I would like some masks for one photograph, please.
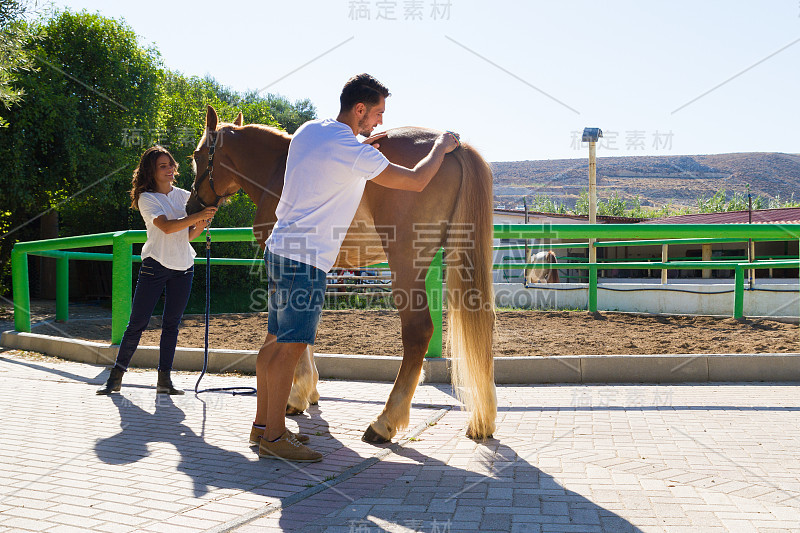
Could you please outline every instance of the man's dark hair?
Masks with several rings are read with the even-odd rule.
[[[381,95],[385,98],[390,96],[389,90],[375,78],[368,74],[362,73],[349,79],[344,86],[340,98],[340,111],[345,112],[350,110],[358,103],[364,103],[367,107],[371,107],[379,103]]]

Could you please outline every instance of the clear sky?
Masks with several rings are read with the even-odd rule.
[[[413,125],[458,131],[491,161],[585,157],[588,150],[575,141],[575,134],[587,126],[600,127],[608,135],[597,151],[599,156],[703,154],[754,151],[800,152],[800,8],[799,0],[740,1],[557,1],[403,0],[285,0],[281,1],[207,0],[178,1],[56,0],[55,5],[125,19],[145,44],[157,45],[166,66],[189,75],[210,75],[236,90],[261,89],[294,99],[311,98],[321,118],[337,115],[340,86],[354,73],[370,72],[392,90],[385,116],[385,128]]]

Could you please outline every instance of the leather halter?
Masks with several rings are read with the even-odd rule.
[[[230,194],[220,195],[215,191],[213,176],[213,168],[215,153],[219,132],[217,131],[210,132],[212,140],[210,147],[209,145],[208,164],[204,172],[192,185],[192,192],[197,200],[203,208],[212,207],[217,207],[222,199],[232,196],[235,192]],[[199,186],[207,175],[208,177],[209,185],[213,194],[216,196],[215,201],[211,204],[206,204],[199,195]]]

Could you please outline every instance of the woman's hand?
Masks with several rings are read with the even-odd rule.
[[[201,211],[192,216],[194,216],[197,223],[201,224],[206,227],[212,220],[218,208],[211,206],[205,208]]]

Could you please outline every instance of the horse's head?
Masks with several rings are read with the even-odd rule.
[[[219,205],[240,188],[235,179],[236,175],[233,169],[232,161],[227,149],[225,140],[226,136],[230,139],[237,129],[243,125],[243,118],[240,111],[233,124],[222,123],[218,125],[218,116],[213,107],[209,105],[207,109],[205,132],[193,154],[193,165],[196,176],[189,199],[186,205],[186,214],[194,214],[206,207]]]

